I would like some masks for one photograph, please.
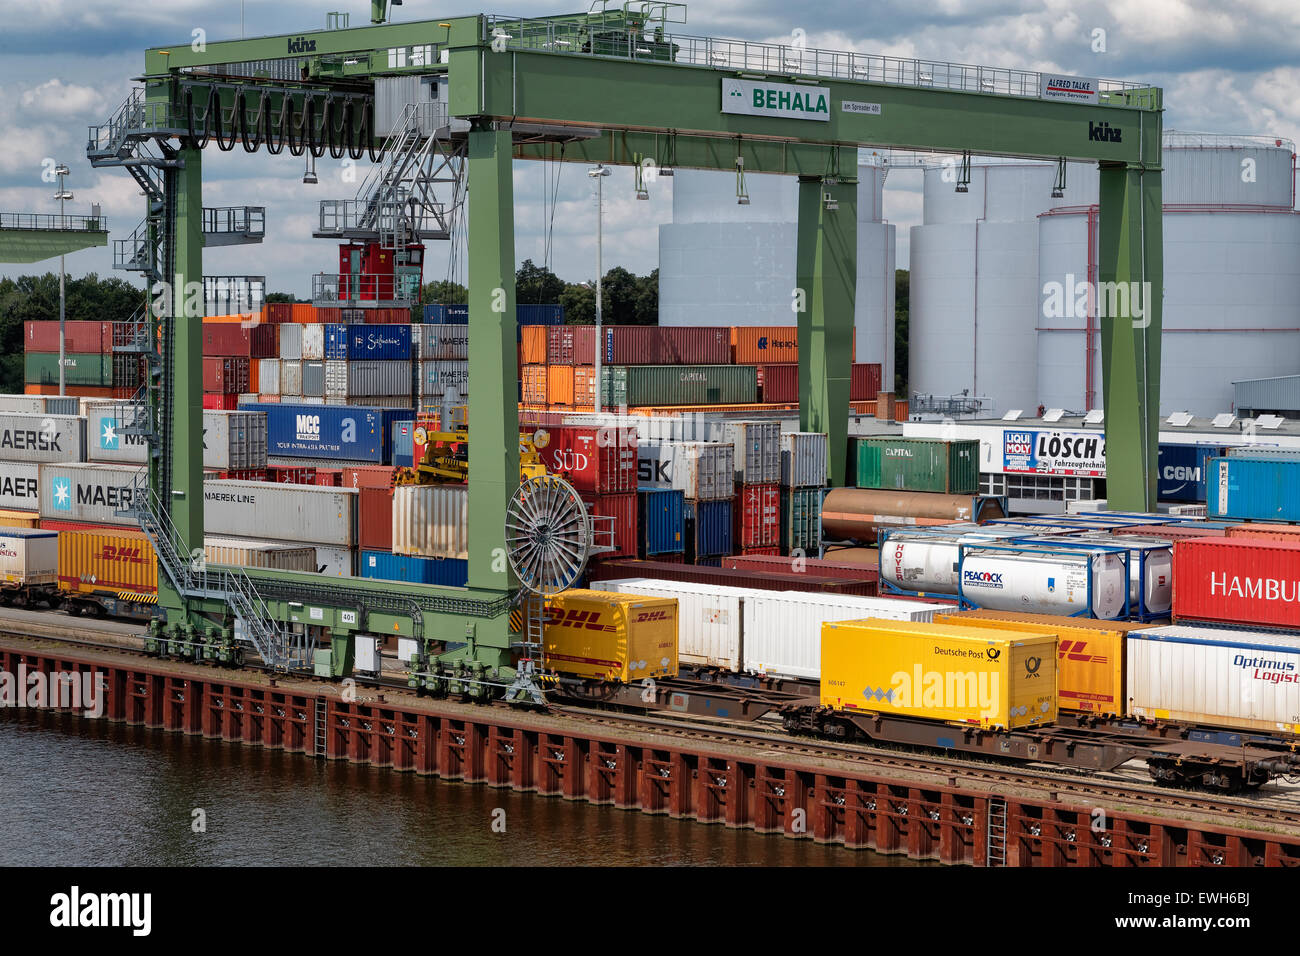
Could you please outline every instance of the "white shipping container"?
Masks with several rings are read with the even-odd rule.
[[[91,463],[73,464],[41,464],[40,469],[40,515],[44,518],[128,526],[136,526],[135,518],[117,514],[132,505],[134,484],[147,478],[144,466]]]
[[[287,396],[301,396],[303,392],[302,362],[298,360],[282,360],[280,364],[280,394]]]
[[[301,356],[302,360],[320,361],[324,360],[325,338],[325,328],[323,324],[315,323],[301,325],[302,330],[301,339]]]
[[[1163,720],[1181,720],[1224,727],[1300,733],[1300,635],[1174,625],[1129,632],[1126,639],[1128,693],[1132,715]]]
[[[790,487],[822,487],[826,485],[828,474],[828,436],[824,433],[786,432],[781,434],[781,483]]]
[[[205,560],[210,565],[222,565],[249,568],[266,568],[289,571],[312,572],[316,570],[316,551],[314,547],[275,541],[232,537],[204,536]]]
[[[421,359],[454,360],[468,360],[469,325],[439,324],[412,325],[413,338],[419,332],[419,349],[418,354]]]
[[[45,396],[11,395],[0,395],[0,413],[9,414],[40,414],[46,410]]]
[[[279,394],[281,390],[281,367],[279,358],[259,359],[258,376],[259,389],[262,394]]]
[[[5,462],[0,468],[0,509],[26,511],[32,512],[39,511],[40,502],[39,483],[39,470],[41,466],[37,463]]]
[[[86,460],[86,425],[84,417],[70,415],[49,415],[38,413],[0,414],[0,461],[43,462],[78,462]]]
[[[346,548],[333,548],[317,546],[315,552],[316,572],[324,575],[339,577],[351,577],[354,573],[354,550]]]
[[[431,485],[402,485],[395,488],[393,494],[393,527],[392,550],[398,554],[464,559],[468,559],[468,491],[466,487]]]
[[[419,373],[420,397],[441,396],[454,388],[462,399],[469,395],[468,382],[469,362],[464,360],[425,360],[420,362]]]
[[[935,614],[956,610],[952,604],[931,604],[918,601],[813,592],[782,592],[760,591],[744,600],[744,632],[743,667],[746,672],[785,677],[820,679],[821,645],[821,624],[828,622],[880,618],[890,620],[930,622]]]
[[[683,490],[686,498],[694,500],[719,500],[733,497],[735,480],[734,449],[731,444],[697,441],[668,441],[638,440],[638,480],[640,484],[655,487],[668,487]]]
[[[214,534],[242,537],[267,537],[277,540],[348,549],[355,546],[357,490],[347,488],[230,480],[209,480],[204,484],[205,528]]]
[[[304,325],[296,323],[284,323],[279,325],[279,335],[280,359],[285,360],[297,361],[303,359],[303,331]]]
[[[332,398],[394,396],[404,396],[409,400],[412,384],[412,370],[410,361],[388,360],[328,360],[325,364],[325,397]]]
[[[590,587],[595,590],[658,597],[676,598],[678,602],[678,657],[682,663],[700,666],[721,667],[737,673],[741,668],[744,599],[754,594],[754,589],[715,586],[696,583],[642,578],[630,578],[593,582]]]
[[[0,527],[0,583],[16,586],[34,586],[56,584],[58,579],[58,532],[32,529],[6,528]]]
[[[738,421],[721,423],[719,441],[733,444],[735,460],[735,480],[742,483],[755,484],[778,483],[781,478],[781,460],[780,423],[775,421]]]
[[[323,398],[325,394],[325,361],[311,361],[304,359],[302,363],[302,392],[304,396],[311,397]]]
[[[265,468],[267,454],[267,419],[265,413],[245,410],[222,410],[204,409],[203,417],[204,468],[224,470],[239,470]],[[90,461],[116,463],[146,463],[148,455],[148,444],[142,435],[120,433],[122,425],[133,413],[126,403],[105,402],[91,407],[87,415],[88,448],[86,456]]]

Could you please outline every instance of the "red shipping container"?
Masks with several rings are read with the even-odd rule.
[[[740,548],[766,548],[780,545],[780,485],[774,484],[749,484],[741,486],[733,506],[733,545]]]
[[[226,480],[263,481],[267,480],[267,473],[266,469],[243,469],[241,470],[219,470],[215,472],[215,477]]]
[[[615,494],[636,492],[638,483],[637,434],[634,426],[585,427],[575,426],[547,428],[547,443],[539,451],[548,471],[566,479],[581,493]]]
[[[577,366],[593,366],[595,359],[595,326],[580,325],[574,327],[573,364]]]
[[[758,365],[758,378],[761,401],[765,403],[790,403],[799,401],[799,366],[796,364]]]
[[[358,485],[358,492],[358,539],[361,548],[371,550],[392,550],[392,520],[393,498],[389,486]]]
[[[301,484],[315,484],[315,468],[304,466],[268,466],[267,471],[267,480],[280,483]]]
[[[250,329],[236,323],[217,323],[205,322],[202,328],[203,352],[204,356],[241,356],[246,357],[250,355]]]
[[[1221,537],[1225,535],[1225,528],[1200,528],[1194,523],[1187,524],[1155,525],[1144,525],[1126,526],[1113,529],[1110,533],[1114,535],[1134,535],[1165,538],[1171,541],[1188,538]],[[1230,537],[1233,529],[1227,529]]]
[[[1256,539],[1260,538],[1285,541],[1300,541],[1300,526],[1295,525],[1253,522],[1239,525],[1225,529],[1222,533],[1229,538],[1245,538]]]
[[[876,363],[854,363],[851,367],[850,390],[850,401],[874,401],[878,393],[881,389],[882,371],[881,365]]]
[[[724,558],[722,564],[723,569],[746,570],[760,572],[793,573],[804,573],[815,576],[856,580],[878,580],[878,568],[874,566],[858,565],[825,559],[807,558],[797,558],[786,556],[768,557],[759,555],[755,552],[746,552],[745,556],[733,556]]]
[[[627,364],[679,365],[696,364],[732,365],[730,327],[718,327],[602,326],[603,346],[602,363],[614,365]]]
[[[311,483],[318,486],[340,487],[342,483],[342,469],[335,469],[317,468],[313,479]]]
[[[1300,628],[1300,542],[1253,538],[1219,537],[1181,540],[1175,544],[1174,561],[1173,616],[1176,621],[1208,621],[1238,625]]]
[[[40,530],[53,531],[71,531],[103,529],[121,532],[124,526],[98,523],[67,521],[42,518],[39,521]]]
[[[334,307],[318,307],[317,314],[319,321],[324,324],[342,324],[342,309]]]
[[[723,569],[719,567],[679,564],[660,560],[648,561],[618,558],[593,562],[588,576],[591,581],[638,577],[694,582],[718,586],[739,587],[783,591],[789,590],[839,593],[876,596],[876,581],[830,578],[804,574],[783,574]]]
[[[264,313],[267,322],[274,324],[280,324],[292,322],[292,303],[269,303],[265,306]]]
[[[214,410],[238,410],[239,393],[219,393],[205,392],[203,398],[203,408]]]
[[[548,365],[566,365],[571,366],[575,364],[575,327],[567,325],[547,326],[547,353],[546,360]]]
[[[203,357],[203,385],[205,392],[236,394],[249,392],[249,359],[245,357]]]
[[[112,322],[80,321],[65,321],[65,353],[81,353],[102,354],[112,351],[113,335]],[[59,349],[59,322],[54,320],[24,321],[24,347],[27,352],[57,353]]]
[[[779,547],[762,547],[760,548],[748,548],[742,549],[741,556],[780,556],[780,551]],[[721,564],[725,565],[727,559],[724,558]]]
[[[381,488],[391,491],[394,468],[390,466],[378,465],[370,466],[356,466],[342,469],[342,487],[353,488]]]
[[[633,492],[623,494],[591,495],[583,494],[582,498],[592,516],[613,518],[613,540],[615,551],[608,553],[610,557],[635,556],[637,548],[637,493]],[[595,526],[597,545],[608,544],[608,535],[601,532],[609,529],[609,522],[596,521]]]

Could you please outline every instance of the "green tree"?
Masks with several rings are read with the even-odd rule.
[[[656,267],[648,276],[640,277],[637,281],[638,288],[634,312],[634,324],[643,325],[658,325],[658,300],[659,296],[658,283],[658,268]]]
[[[291,304],[297,301],[292,293],[274,292],[266,294],[265,303],[272,304],[287,303]]]
[[[589,284],[579,283],[565,283],[564,289],[558,299],[564,310],[566,324],[595,324],[595,296],[594,281]]]
[[[521,304],[549,304],[559,302],[567,284],[546,267],[535,265],[531,259],[526,259],[516,274],[516,303]]]
[[[895,375],[894,386],[895,394],[905,398],[908,394],[910,304],[910,272],[904,269],[897,269],[895,275]]]
[[[428,304],[456,305],[468,303],[468,291],[465,286],[450,280],[441,280],[427,283],[421,288],[421,303]]]

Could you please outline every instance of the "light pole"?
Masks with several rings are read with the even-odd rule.
[[[64,396],[66,391],[65,368],[66,303],[65,298],[65,255],[60,255],[60,269],[59,354],[59,395]],[[74,198],[73,193],[65,188],[64,178],[71,172],[65,164],[59,164],[54,170],[59,182],[55,197],[60,203],[60,227],[66,227],[66,221],[64,217],[64,203]]]
[[[602,356],[603,348],[602,325],[602,286],[603,264],[602,251],[603,229],[603,178],[611,175],[611,169],[602,165],[597,166],[588,171],[588,175],[595,180],[597,188],[597,214],[598,224],[597,247],[597,265],[595,315],[595,386],[594,411],[598,416],[602,410]]]

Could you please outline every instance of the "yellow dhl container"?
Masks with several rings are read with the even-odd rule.
[[[935,616],[935,622],[1038,633],[1050,630],[1058,635],[1057,663],[1059,707],[1064,710],[1120,715],[1126,713],[1125,670],[1126,633],[1131,630],[1149,628],[1149,624],[983,609]]]
[[[16,510],[0,509],[0,526],[33,529],[39,528],[39,513]]]
[[[827,623],[822,625],[820,704],[842,711],[871,712],[983,727],[1019,728],[1052,723],[1057,716],[1055,635],[931,623],[870,619]]]
[[[62,590],[84,593],[110,592],[120,597],[141,601],[157,598],[157,561],[152,544],[143,532],[125,530],[87,529],[60,531],[58,552],[59,584]]]
[[[677,673],[678,608],[676,599],[574,589],[547,599],[545,611],[544,658],[546,666],[555,671],[580,677],[632,683],[648,678],[675,677]]]

